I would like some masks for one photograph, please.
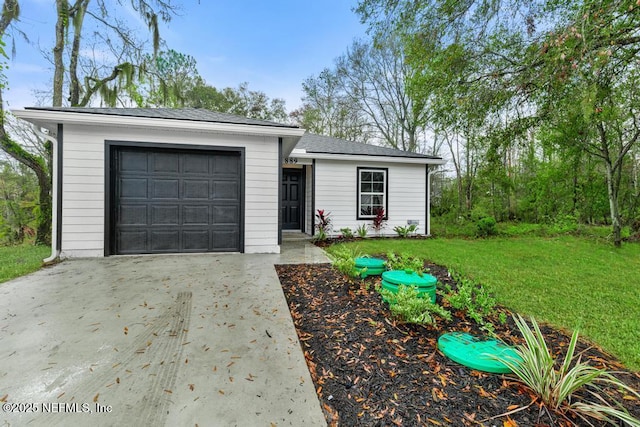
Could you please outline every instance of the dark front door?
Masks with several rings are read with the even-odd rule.
[[[114,208],[111,232],[112,254],[240,251],[241,192],[242,184],[240,152],[234,152],[149,148],[115,147],[112,152],[111,169],[114,178],[111,190],[111,198]]]
[[[297,230],[301,229],[302,198],[302,170],[296,169],[283,169],[282,192],[282,228],[286,230]]]

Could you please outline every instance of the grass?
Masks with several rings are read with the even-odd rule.
[[[640,305],[640,244],[626,244],[617,251],[611,244],[599,239],[564,235],[553,237],[523,236],[519,237],[502,237],[485,239],[439,238],[425,240],[375,239],[350,243],[366,254],[383,254],[390,251],[422,257],[453,270],[485,286],[497,299],[499,303],[522,315],[532,315],[540,320],[568,330],[578,329],[580,333],[620,359],[625,366],[636,371],[640,371],[640,317],[637,312]]]
[[[35,271],[41,268],[42,264],[42,259],[46,258],[50,253],[50,246],[18,245],[20,246],[0,246],[0,283],[7,281],[12,279]]]

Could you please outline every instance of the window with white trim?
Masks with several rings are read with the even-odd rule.
[[[388,169],[358,168],[358,219],[366,219],[375,217],[379,209],[384,209],[385,217],[387,216],[387,179]]]

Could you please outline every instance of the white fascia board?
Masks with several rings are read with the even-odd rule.
[[[368,155],[352,155],[338,154],[298,152],[293,152],[290,156],[305,159],[332,160],[344,161],[359,162],[397,163],[414,164],[442,165],[446,163],[446,160],[442,159],[417,158],[407,157],[378,156]]]
[[[34,110],[12,110],[13,114],[19,118],[49,129],[55,132],[58,123],[68,124],[109,126],[172,129],[228,133],[250,135],[299,138],[305,133],[305,129],[274,126],[252,125],[184,120],[137,117],[60,111]]]

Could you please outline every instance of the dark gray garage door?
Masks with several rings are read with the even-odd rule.
[[[112,147],[111,160],[112,187],[111,192],[113,212],[111,232],[112,253],[123,254],[196,252],[241,251],[241,208],[242,170],[240,153],[233,151],[174,150],[155,148]]]

